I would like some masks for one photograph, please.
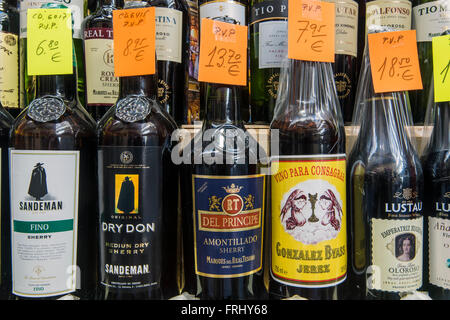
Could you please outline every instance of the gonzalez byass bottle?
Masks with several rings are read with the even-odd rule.
[[[407,133],[407,126],[411,125],[411,116],[406,92],[374,93],[368,49],[367,44],[358,86],[353,125],[359,132],[355,143],[349,155],[348,166],[348,198],[349,208],[348,241],[349,251],[348,260],[349,272],[346,289],[348,299],[399,299],[405,294],[422,288],[423,247],[426,240],[423,236],[423,209],[424,189],[422,168],[416,151]]]
[[[346,277],[346,229],[345,138],[344,127],[335,87],[331,63],[326,63],[294,60],[288,59],[282,71],[275,115],[270,127],[272,132],[277,131],[279,136],[279,154],[271,153],[271,199],[272,203],[271,232],[271,276],[269,280],[269,293],[272,298],[277,299],[292,297],[300,297],[308,299],[341,299],[340,289]]]
[[[74,54],[73,74],[63,75],[36,75],[36,97],[15,121],[11,136],[10,164],[11,188],[13,294],[18,297],[29,298],[59,298],[90,299],[94,298],[97,274],[96,259],[96,208],[96,189],[97,183],[95,171],[96,138],[94,121],[81,105],[78,99],[77,86],[76,62]]]
[[[112,21],[112,11],[123,7],[123,0],[100,0],[98,9],[91,15],[84,19],[82,26],[83,43],[85,63],[86,87],[85,93],[86,97],[86,109],[96,121],[99,121],[108,110],[117,101],[119,85],[119,79],[114,76],[113,32]]]
[[[0,299],[6,300],[10,298],[11,292],[11,227],[10,204],[9,179],[9,162],[8,158],[9,138],[10,130],[14,120],[12,116],[3,108],[0,100],[0,170],[1,168],[0,176],[1,196],[0,194],[1,211],[0,232],[2,236],[0,253]]]
[[[19,19],[19,15],[17,9],[5,0],[0,0],[0,102],[5,110],[7,110],[14,118],[20,113],[19,102]]]
[[[177,202],[178,196],[178,170],[171,160],[171,136],[176,127],[174,120],[166,113],[158,101],[158,77],[156,69],[156,74],[138,76],[120,77],[119,97],[116,104],[107,112],[98,125],[98,156],[99,202],[100,214],[98,222],[100,242],[99,286],[99,299],[106,300],[167,299],[179,294],[177,273],[179,261],[177,260],[178,220]],[[134,8],[143,7],[143,2],[126,3],[124,8]]]
[[[450,228],[450,133],[449,129],[450,117],[450,102],[442,102],[434,103],[434,99],[430,97],[431,103],[429,106],[430,110],[427,113],[430,119],[425,121],[425,128],[432,127],[431,136],[423,154],[421,159],[423,168],[425,189],[424,205],[426,218],[425,219],[424,238],[429,240],[425,242],[424,255],[424,281],[426,284],[426,290],[433,300],[450,300],[450,271],[448,267]],[[430,94],[434,94],[433,78],[431,80]]]
[[[250,0],[250,7],[249,29],[250,37],[249,47],[250,57],[250,93],[251,123],[256,124],[268,124],[272,120],[277,96],[279,81],[281,62],[287,54],[287,32],[288,0]]]
[[[358,21],[359,7],[358,2],[351,0],[328,0],[335,3],[335,61],[333,65],[336,87],[344,123],[347,124],[351,123],[353,112],[355,95],[356,91],[358,75],[357,63],[358,43]]]
[[[242,86],[210,83],[205,83],[200,90],[207,90],[200,95],[206,98],[207,113],[201,130],[182,152],[189,154],[190,162],[183,165],[182,185],[188,192],[182,193],[184,269],[185,280],[184,291],[202,300],[217,300],[226,299],[249,300],[265,298],[267,293],[264,283],[264,252],[263,248],[265,233],[265,175],[262,171],[261,159],[265,156],[259,145],[247,131],[242,120],[240,110],[242,103]],[[217,18],[221,21],[230,21],[231,19]]]
[[[158,100],[168,114],[179,124],[185,123],[188,116],[187,112],[188,96],[187,92],[189,79],[188,66],[189,57],[188,50],[189,29],[188,26],[188,9],[185,0],[149,0],[150,6],[155,6],[156,32],[156,46],[158,74]]]
[[[83,45],[81,27],[84,17],[87,16],[87,0],[68,0],[64,1],[56,0],[18,0],[19,4],[20,22],[20,59],[19,63],[20,67],[20,108],[25,108],[35,98],[36,86],[36,80],[34,76],[28,76],[27,59],[27,10],[39,8],[70,8],[72,15],[72,34],[77,66],[77,87],[79,99],[82,106],[85,106],[85,75],[84,60]]]
[[[428,95],[430,91],[433,68],[432,38],[440,35],[445,31],[450,28],[450,17],[448,14],[448,9],[450,5],[450,1],[446,0],[435,1],[431,0],[413,0],[413,12],[412,23],[413,27],[416,31],[419,60],[423,86],[423,89],[409,92],[413,117],[415,124],[423,124],[426,112],[426,107],[428,103]]]

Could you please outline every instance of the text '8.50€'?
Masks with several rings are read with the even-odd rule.
[[[201,24],[201,33],[199,67],[199,75],[198,80],[204,82],[228,84],[245,86],[247,81],[247,26],[244,26],[217,21],[204,18]]]
[[[155,7],[146,7],[140,8],[117,10],[113,10],[114,59],[114,72],[117,77],[155,74],[156,55],[155,50]]]
[[[53,9],[27,9],[27,55],[28,75],[49,75],[72,74],[73,70],[72,24],[72,18],[70,9],[51,8]]]

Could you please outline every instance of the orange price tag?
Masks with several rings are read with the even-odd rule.
[[[288,7],[288,58],[292,59],[301,60],[325,62],[334,62],[335,56],[335,4],[331,3],[314,0],[289,0]]]
[[[423,88],[420,70],[416,40],[416,30],[407,30],[405,31],[399,31],[368,34],[369,54],[375,93],[414,90],[419,90]]]
[[[146,75],[155,73],[155,16],[155,7],[146,7],[144,8],[126,9],[113,11],[114,58],[114,72],[116,77],[131,76]]]
[[[245,86],[247,82],[247,26],[232,24],[203,18],[201,25],[201,32],[199,66],[199,71],[198,80],[204,82],[218,83]]]

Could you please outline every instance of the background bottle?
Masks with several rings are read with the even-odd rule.
[[[20,112],[19,105],[19,22],[19,16],[15,2],[9,2],[6,0],[1,0],[0,3],[0,102],[7,111],[15,118]]]
[[[189,75],[188,71],[189,51],[189,19],[187,3],[183,0],[150,0],[149,5],[155,6],[156,30],[156,45],[158,73],[158,98],[160,103],[171,117],[179,124],[183,124],[187,118],[188,90]]]
[[[112,19],[112,11],[120,8],[124,5],[122,0],[100,0],[98,9],[84,20],[82,26],[86,81],[86,109],[97,122],[116,101],[118,96],[119,80],[114,74],[113,36]]]
[[[329,0],[335,3],[335,26],[336,30],[335,39],[335,61],[333,64],[333,68],[339,101],[343,118],[345,124],[350,124],[352,119],[355,95],[356,91],[358,75],[357,63],[358,43],[358,21],[359,7],[357,2],[352,0]]]
[[[56,0],[19,0],[20,24],[20,38],[19,42],[20,54],[19,62],[20,68],[20,107],[25,108],[35,97],[36,78],[32,76],[28,76],[27,61],[26,62],[27,52],[27,32],[26,28],[27,18],[27,9],[38,8],[70,8],[72,13],[73,41],[77,63],[78,91],[79,100],[82,106],[85,106],[85,78],[84,57],[81,28],[82,22],[87,13],[87,1],[83,0],[69,0],[62,3]]]
[[[79,103],[77,94],[76,65],[74,64],[73,74],[36,76],[36,97],[27,108],[15,121],[10,140],[11,146],[10,154],[11,182],[12,245],[13,293],[18,297],[55,299],[64,296],[76,299],[94,299],[97,275],[96,258],[96,206],[97,199],[95,195],[97,183],[95,176],[96,137],[94,128],[95,122]],[[33,248],[33,253],[29,256],[23,252],[23,248]]]
[[[424,240],[423,235],[423,205],[424,193],[422,168],[416,151],[405,129],[412,122],[406,92],[374,93],[368,51],[366,46],[356,100],[356,105],[353,126],[360,128],[357,139],[349,155],[347,171],[349,212],[348,237],[348,268],[349,272],[345,291],[348,299],[400,299],[402,294],[422,288],[422,253]]]
[[[201,29],[201,20],[204,18],[212,19],[220,17],[225,17],[233,19],[240,25],[248,25],[248,0],[239,0],[235,1],[231,0],[216,1],[214,0],[198,0],[199,8],[199,24]],[[242,96],[241,98],[242,104],[240,108],[241,116],[244,122],[248,122],[250,118],[250,109],[248,108],[249,102],[249,89],[248,85],[241,91]],[[207,110],[206,104],[202,103],[207,101],[206,97],[200,96],[200,119],[205,119]],[[207,91],[203,88],[201,92],[205,93]],[[200,83],[200,87],[204,86],[204,83]],[[250,59],[250,55],[248,54],[248,60]]]
[[[415,125],[420,125],[424,123],[426,110],[428,101],[428,94],[430,91],[430,79],[432,78],[433,68],[432,43],[432,37],[441,35],[445,30],[450,29],[450,18],[447,13],[450,1],[439,1],[417,0],[413,2],[413,16],[412,21],[413,29],[416,29],[417,43],[418,53],[423,86],[423,90],[418,90],[409,92],[411,103],[411,109]]]
[[[424,174],[425,191],[424,204],[424,213],[426,213],[424,232],[424,239],[430,239],[425,242],[424,253],[424,281],[427,285],[426,289],[433,300],[446,300],[450,299],[450,290],[447,263],[448,251],[448,229],[450,218],[450,134],[448,126],[450,122],[450,107],[449,102],[431,103],[430,121],[426,121],[426,129],[430,124],[432,127],[432,131],[429,143],[422,156],[422,162]],[[431,90],[430,94],[433,94],[433,84],[431,84]]]
[[[335,87],[331,64],[316,62],[288,60],[288,64],[282,72],[275,116],[271,124],[271,131],[279,131],[279,155],[271,154],[272,159],[271,198],[272,203],[271,232],[271,276],[269,280],[269,293],[272,298],[277,299],[299,296],[308,299],[340,299],[342,295],[340,289],[346,277],[346,244],[345,169],[345,138],[344,127]],[[317,170],[323,166],[337,173],[332,177],[324,175],[325,171]],[[333,248],[334,256],[327,255],[326,248]],[[297,257],[292,256],[292,252],[297,252]],[[314,252],[315,256],[309,256]]]
[[[5,300],[10,298],[11,294],[11,232],[10,228],[11,224],[10,208],[9,175],[9,162],[8,158],[9,138],[9,133],[14,120],[12,116],[3,108],[0,101],[0,142],[1,164],[1,171],[0,175],[1,191],[0,199],[1,203],[1,227],[0,231],[2,236],[0,243],[1,247],[0,266],[1,273],[0,278],[0,298]]]
[[[272,120],[277,94],[279,81],[281,62],[287,54],[287,26],[288,4],[287,0],[278,1],[268,0],[252,0],[250,3],[250,12],[249,25],[250,39],[249,45],[250,49],[250,100],[251,115],[250,122],[254,124],[268,124]]]

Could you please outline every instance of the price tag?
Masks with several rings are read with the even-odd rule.
[[[126,9],[113,11],[114,56],[114,72],[117,77],[155,74],[156,53],[155,50],[155,7],[146,7],[144,8]]]
[[[71,11],[67,8],[63,9],[56,8],[52,9],[28,9],[27,14],[27,59],[28,75],[48,75],[69,74],[73,74],[72,26]]]
[[[375,93],[414,90],[419,90],[423,88],[419,64],[415,30],[400,31],[368,34],[369,53]]]
[[[288,58],[292,59],[301,60],[325,62],[334,62],[335,56],[335,4],[331,3],[314,0],[289,0],[288,7]]]
[[[435,102],[441,102],[450,101],[450,71],[449,73],[450,65],[450,35],[443,35],[445,36],[433,37],[432,40],[433,62],[434,92],[434,96]]]
[[[245,86],[247,82],[247,26],[232,24],[203,18],[201,25],[200,55],[199,62],[199,75],[198,80],[204,82],[218,83]]]

